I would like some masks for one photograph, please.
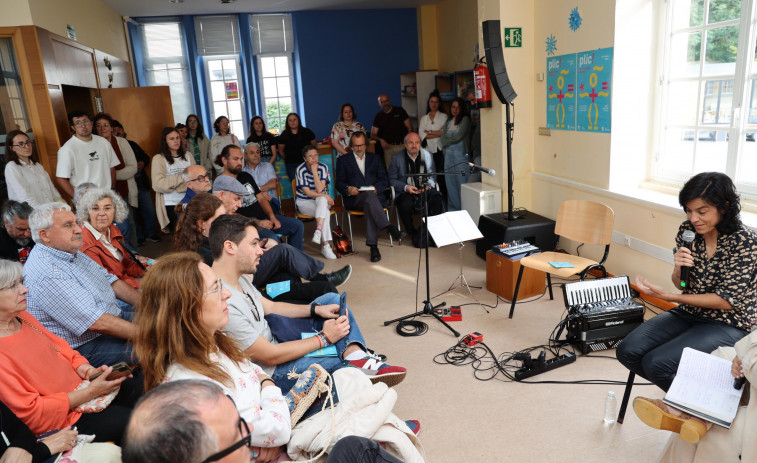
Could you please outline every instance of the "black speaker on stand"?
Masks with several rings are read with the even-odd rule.
[[[494,91],[501,103],[505,105],[506,115],[507,187],[507,214],[494,214],[482,216],[479,220],[479,229],[485,237],[477,243],[477,253],[480,257],[485,258],[485,252],[491,246],[502,242],[509,237],[525,238],[530,241],[540,241],[531,243],[543,249],[553,249],[554,225],[553,221],[529,212],[517,217],[513,214],[513,201],[514,197],[513,184],[512,147],[514,124],[511,120],[511,105],[517,95],[508,76],[503,54],[501,36],[502,31],[499,20],[482,21],[484,49],[491,81]],[[518,219],[524,219],[519,224]]]

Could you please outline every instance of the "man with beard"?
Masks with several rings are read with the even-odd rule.
[[[133,363],[130,340],[135,336],[135,328],[131,322],[133,310],[121,310],[116,298],[133,306],[138,300],[140,292],[108,272],[79,250],[82,245],[82,229],[68,205],[63,203],[48,203],[39,206],[29,217],[29,226],[36,245],[30,254],[24,269],[25,285],[29,290],[27,294],[28,312],[54,334],[62,338],[93,365],[111,365],[121,362]]]
[[[13,200],[7,200],[3,206],[2,211],[2,215],[4,226],[0,231],[0,258],[25,263],[29,254],[35,243],[31,239],[31,234],[28,222],[29,217],[34,209],[26,202],[21,203]]]
[[[245,187],[247,193],[242,199],[242,203],[236,212],[247,217],[255,218],[259,220],[260,227],[282,236],[288,236],[288,244],[302,251],[304,247],[304,224],[299,220],[275,213],[265,193],[262,192],[252,176],[248,173],[243,171],[244,157],[241,149],[235,145],[229,145],[224,148],[215,161],[217,165],[224,167],[221,176],[226,176],[236,179]],[[262,237],[268,237],[264,233]]]

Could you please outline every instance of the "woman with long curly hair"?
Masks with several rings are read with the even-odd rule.
[[[191,251],[199,253],[207,265],[212,265],[213,261],[208,240],[209,229],[214,220],[227,212],[221,200],[217,197],[208,193],[199,193],[191,199],[189,203],[177,205],[177,215],[182,208],[174,237],[173,246],[174,251]]]
[[[146,390],[150,390],[167,381],[187,379],[204,379],[216,383],[233,399],[242,418],[250,424],[253,453],[259,461],[270,461],[280,454],[280,447],[289,441],[291,434],[291,420],[288,406],[280,390],[264,371],[245,357],[234,341],[222,331],[229,319],[227,303],[230,294],[210,267],[202,263],[202,258],[195,252],[181,252],[164,256],[146,274],[141,286],[142,292],[137,310],[136,322],[138,327],[135,348],[142,361]]]
[[[195,164],[194,157],[186,152],[182,145],[180,134],[174,127],[165,127],[162,132],[159,153],[154,156],[151,165],[152,186],[155,193],[155,208],[160,227],[164,232],[175,228],[177,218],[174,211],[174,206],[180,203],[186,193],[186,186],[182,174],[183,170],[190,165]]]

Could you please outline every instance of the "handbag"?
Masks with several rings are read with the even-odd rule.
[[[74,411],[82,413],[97,413],[107,408],[118,394],[120,387],[107,394],[97,397],[74,408]],[[81,390],[89,386],[90,382],[89,380],[83,380],[74,390]]]
[[[350,240],[344,233],[340,226],[336,225],[332,230],[332,236],[337,256],[340,257],[350,254],[355,253],[353,246]]]

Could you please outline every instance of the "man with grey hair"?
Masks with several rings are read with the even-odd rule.
[[[68,205],[61,203],[48,203],[40,206],[30,215],[29,224],[36,245],[31,252],[24,268],[25,284],[29,289],[27,296],[27,310],[49,330],[67,342],[94,365],[110,365],[123,361],[132,363],[131,346],[127,341],[134,338],[135,328],[131,322],[133,310],[120,310],[117,299],[133,306],[138,301],[139,295],[138,291],[112,274],[78,250],[82,245],[82,229]]]
[[[220,387],[207,380],[181,380],[165,383],[147,393],[138,403],[131,416],[126,432],[122,453],[122,462],[127,463],[198,463],[206,461],[241,462],[249,463],[258,453],[251,450],[250,427],[240,416],[233,401],[225,395]]]
[[[32,248],[34,243],[31,239],[31,233],[29,227],[29,217],[34,210],[27,202],[19,202],[12,200],[6,200],[2,208],[2,217],[4,226],[0,231],[0,258],[25,263]]]
[[[280,213],[281,205],[277,193],[278,178],[274,166],[269,162],[261,162],[260,146],[256,142],[251,142],[246,144],[244,148],[245,158],[247,162],[243,170],[252,176],[262,193],[269,202],[275,214]]]
[[[191,165],[186,167],[182,173],[182,178],[187,188],[185,196],[180,203],[184,204],[188,203],[197,194],[203,192],[209,192],[212,188],[210,176],[204,166],[198,165]]]

